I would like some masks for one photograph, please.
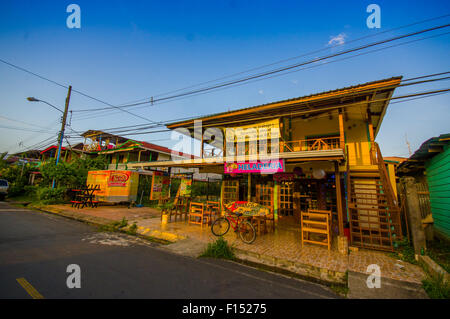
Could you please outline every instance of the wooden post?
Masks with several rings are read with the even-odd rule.
[[[372,122],[370,109],[367,110],[368,124],[369,135],[370,145],[371,149],[370,147],[371,160],[372,164],[376,164],[375,159],[375,154],[374,135],[373,126]]]
[[[336,195],[337,213],[338,217],[339,235],[342,236],[344,235],[343,218],[342,199],[342,195],[340,178],[339,165],[337,161],[335,161],[335,171]]]
[[[140,162],[141,154],[142,150],[141,149],[138,153],[138,162]]]
[[[274,181],[273,199],[274,211],[274,218],[275,222],[278,222],[278,206],[279,200],[278,202],[279,194],[279,187],[278,182]]]
[[[344,150],[345,148],[345,137],[343,120],[343,116],[342,109],[339,109],[339,113],[338,117],[339,121],[340,141],[340,148]]]
[[[420,204],[415,181],[414,177],[402,177],[400,181],[403,186],[405,190],[407,214],[408,220],[405,222],[409,223],[409,228],[411,232],[412,237],[412,241],[415,253],[415,259],[418,260],[418,256],[424,251],[426,250],[426,238],[424,230],[422,226],[422,220],[420,208]]]
[[[200,158],[203,158],[203,131],[202,133],[202,140],[201,153]]]
[[[247,199],[250,203],[251,199],[251,173],[248,173],[248,197]]]

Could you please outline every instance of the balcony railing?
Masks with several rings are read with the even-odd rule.
[[[335,137],[326,137],[310,139],[303,140],[287,141],[280,141],[280,152],[288,152],[305,151],[328,150],[339,149],[343,147],[340,144],[340,140],[339,136]]]

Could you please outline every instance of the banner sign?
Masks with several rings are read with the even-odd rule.
[[[181,178],[180,188],[180,192],[179,194],[180,196],[189,197],[191,196],[192,184],[192,179],[188,179],[184,178],[182,180]]]
[[[280,132],[279,125],[279,119],[274,119],[276,120],[272,120],[239,127],[227,128],[225,133],[226,138],[232,140],[227,136],[231,136],[234,134],[236,142],[252,141],[263,140],[273,138],[279,138]]]
[[[150,197],[150,200],[154,200],[165,199],[170,197],[170,183],[171,181],[169,176],[167,176],[160,174],[155,174],[160,172],[155,172],[152,179],[152,185]]]
[[[244,162],[224,163],[224,172],[229,174],[248,173],[271,173],[284,172],[285,167],[283,159],[279,159],[275,160],[271,160],[251,162]]]
[[[296,174],[292,173],[277,173],[273,175],[274,182],[275,181],[279,182],[288,181],[293,181],[297,176]]]

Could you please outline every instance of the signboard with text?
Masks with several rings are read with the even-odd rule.
[[[155,172],[152,179],[152,187],[151,189],[150,200],[153,200],[166,199],[170,197],[170,177],[163,174],[159,172]]]
[[[284,172],[285,167],[283,159],[279,159],[275,160],[271,160],[251,162],[240,162],[224,163],[224,172],[227,174],[252,173],[260,173],[264,174],[267,173],[271,173]]]
[[[112,171],[111,173],[110,171],[110,175],[107,183],[108,187],[126,187],[127,185],[127,181],[129,180],[131,172],[127,171],[123,172],[116,172]]]
[[[180,188],[180,192],[179,194],[180,196],[189,197],[191,196],[192,184],[192,179],[188,179],[184,178],[182,180],[181,178]]]

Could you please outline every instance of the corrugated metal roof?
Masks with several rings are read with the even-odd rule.
[[[439,151],[430,151],[431,149],[435,149],[450,144],[450,133],[442,134],[437,137],[433,137],[424,142],[408,159],[399,165],[398,169],[399,175],[409,175],[409,173],[415,173],[424,169],[423,164],[428,160],[440,153]]]
[[[315,97],[319,97],[323,95],[327,95],[333,93],[337,93],[341,91],[345,91],[357,89],[366,86],[397,80],[399,81],[402,79],[402,75],[390,78],[374,81],[364,83],[346,87],[322,92],[308,95],[294,98],[277,101],[250,107],[237,109],[230,111],[215,113],[198,117],[197,119],[202,119],[230,114],[234,113],[234,112],[250,110],[267,106],[274,105],[280,103],[296,102],[297,101]],[[192,121],[193,120],[187,120],[170,123],[166,125],[168,127]],[[364,90],[360,91],[364,93]]]

